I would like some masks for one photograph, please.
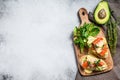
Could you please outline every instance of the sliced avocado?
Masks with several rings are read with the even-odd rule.
[[[111,16],[109,6],[107,1],[101,1],[97,6],[94,12],[94,17],[95,21],[99,24],[105,24],[110,18],[110,14]]]

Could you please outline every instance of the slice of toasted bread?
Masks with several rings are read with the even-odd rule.
[[[82,68],[85,72],[87,74],[89,74],[93,72],[98,72],[106,70],[108,68],[106,62],[104,60],[96,58],[95,56],[91,55],[86,55],[82,56],[79,60],[79,62]],[[87,62],[85,61],[89,62],[89,63],[86,68],[82,67],[84,63],[85,62]],[[103,65],[100,64],[101,62],[102,64]]]

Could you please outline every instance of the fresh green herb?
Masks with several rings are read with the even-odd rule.
[[[103,69],[103,67],[99,67],[99,66],[95,68],[95,71],[102,71]]]
[[[99,60],[94,62],[96,66],[98,66],[100,61],[100,58]]]
[[[91,64],[89,60],[88,63],[89,66]]]
[[[91,36],[96,36],[96,34],[98,34],[100,30],[98,30],[100,29],[96,27],[92,29],[90,34],[88,35]]]
[[[86,22],[83,26],[75,27],[73,31],[74,41],[74,43],[80,47],[80,50],[82,54],[84,52],[84,48],[86,48],[90,46],[87,44],[88,38],[89,36],[93,36],[93,37],[97,35],[100,31],[99,27],[96,26],[92,23],[86,24]]]
[[[72,35],[77,36],[77,25],[74,29],[73,33],[74,31],[74,34]]]

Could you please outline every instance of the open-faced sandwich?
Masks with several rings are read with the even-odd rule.
[[[86,55],[82,56],[79,60],[79,62],[85,73],[89,74],[93,72],[98,72],[103,71],[107,69],[107,64],[101,59],[99,59],[91,55]]]
[[[96,37],[96,38],[91,36],[89,37],[88,38],[88,42],[86,43],[91,44],[92,47],[88,50],[91,50],[89,52],[101,58],[107,58],[108,56],[108,47],[106,41],[104,37]]]

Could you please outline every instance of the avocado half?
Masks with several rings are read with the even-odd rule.
[[[99,24],[105,24],[110,18],[110,14],[111,16],[109,6],[107,1],[101,1],[97,6],[94,12],[94,17],[95,21]]]

